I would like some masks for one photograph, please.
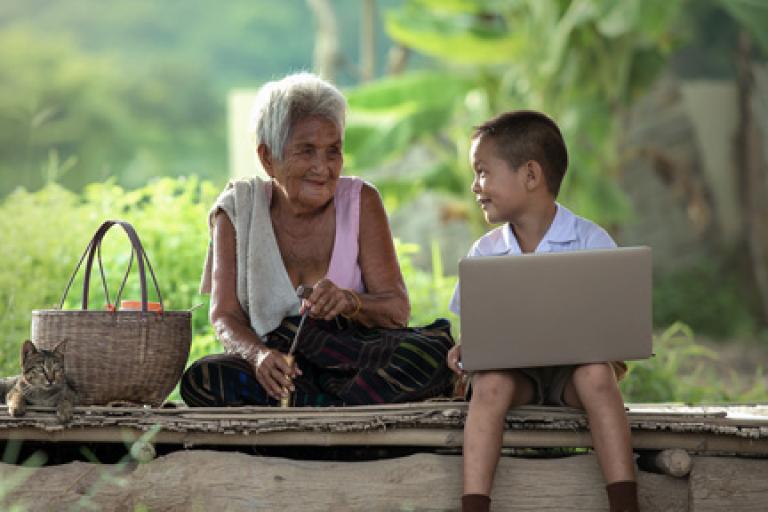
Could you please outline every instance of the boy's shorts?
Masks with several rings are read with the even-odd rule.
[[[521,368],[518,370],[531,379],[534,386],[534,396],[530,403],[534,405],[567,406],[563,397],[564,390],[574,371],[577,365],[569,365],[567,366],[537,367],[531,368]]]
[[[529,405],[542,405],[568,407],[563,398],[564,391],[574,371],[579,365],[567,365],[563,366],[521,368],[516,369],[531,379],[534,387],[534,395]],[[627,365],[621,361],[613,361],[609,363],[614,371],[618,383],[627,373]],[[472,389],[470,380],[465,390],[456,396],[461,397],[468,401],[471,399]]]
[[[562,406],[567,406],[563,396],[565,388],[571,377],[575,368],[580,365],[568,365],[566,366],[538,367],[530,368],[519,368],[520,371],[531,379],[534,385],[534,396],[530,404],[535,405]],[[626,372],[626,365],[622,361],[610,362],[618,381],[623,377]]]

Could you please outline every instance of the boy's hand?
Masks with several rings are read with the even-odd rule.
[[[461,345],[456,345],[451,348],[447,354],[447,366],[455,373],[460,376],[464,374],[464,370],[459,367],[461,359]]]

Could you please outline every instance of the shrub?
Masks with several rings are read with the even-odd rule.
[[[718,356],[716,352],[696,343],[691,328],[680,322],[676,322],[654,338],[655,357],[639,362],[628,362],[629,374],[621,383],[622,393],[626,402],[683,402],[689,404],[705,402],[747,402],[764,401],[768,399],[768,391],[765,387],[760,366],[754,378],[740,376],[732,372],[727,379],[717,373],[713,366]]]
[[[743,282],[747,279],[739,265],[702,258],[693,264],[682,269],[654,277],[654,326],[668,326],[679,320],[692,327],[697,333],[721,339],[735,337],[752,337],[759,330],[753,305],[757,299],[744,292],[750,288]]]

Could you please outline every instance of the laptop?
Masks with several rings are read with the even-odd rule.
[[[465,258],[459,262],[462,360],[463,368],[467,371],[565,365],[620,360],[644,359],[652,356],[652,255],[650,247],[626,247],[622,248],[566,252]]]

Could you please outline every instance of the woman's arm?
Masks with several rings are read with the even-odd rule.
[[[410,305],[406,288],[398,262],[386,212],[378,191],[369,185],[364,183],[361,192],[359,248],[359,260],[363,281],[368,292],[360,296],[362,303],[360,310],[355,319],[365,325],[396,328],[407,326],[410,315]]]
[[[278,352],[265,346],[262,340],[252,329],[247,315],[243,310],[238,300],[236,291],[237,283],[237,272],[235,230],[227,214],[218,212],[214,220],[212,280],[210,319],[217,336],[228,352],[238,354],[249,362],[253,367],[257,380],[273,398],[279,399],[286,389],[294,389],[288,376],[295,373]]]

